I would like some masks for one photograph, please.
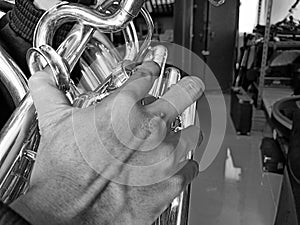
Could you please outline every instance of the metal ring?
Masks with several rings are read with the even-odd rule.
[[[27,60],[29,65],[35,65],[30,67],[30,71],[32,75],[33,74],[44,69],[48,66],[50,66],[56,83],[59,89],[67,93],[70,89],[70,75],[69,70],[63,58],[50,46],[46,45],[43,45],[38,48],[32,48],[28,50],[27,56]],[[42,63],[41,60],[46,60]]]

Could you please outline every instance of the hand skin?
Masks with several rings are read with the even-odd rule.
[[[40,72],[32,76],[28,82],[38,115],[41,138],[39,149],[28,192],[12,203],[10,207],[34,225],[47,224],[92,224],[108,224],[137,225],[152,224],[155,220],[168,206],[171,202],[198,174],[198,163],[192,160],[185,160],[186,153],[196,147],[190,143],[195,143],[199,138],[200,130],[197,126],[192,126],[174,134],[167,128],[177,115],[190,105],[189,101],[179,99],[172,99],[180,89],[185,91],[195,102],[202,94],[199,79],[194,77],[184,78],[167,92],[169,97],[160,99],[146,106],[139,104],[140,100],[146,96],[159,72],[158,66],[153,62],[146,62],[139,66],[134,74],[124,86],[93,107],[85,109],[72,108],[63,93],[57,89],[50,72]],[[126,169],[120,161],[127,165],[131,164],[136,166],[153,165],[157,166],[144,169],[146,174],[134,170]],[[112,160],[107,156],[107,152],[117,160]],[[93,153],[92,158],[88,158],[91,151]]]

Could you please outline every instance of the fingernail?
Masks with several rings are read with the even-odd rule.
[[[190,79],[191,77],[191,82],[189,84],[191,89],[195,90],[199,90],[199,93],[202,95],[203,94],[205,90],[205,86],[202,80],[199,78],[195,76],[191,76]]]

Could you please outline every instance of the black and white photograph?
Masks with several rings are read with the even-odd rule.
[[[0,225],[298,225],[300,220],[300,0],[0,0]]]

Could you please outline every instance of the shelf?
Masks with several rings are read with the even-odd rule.
[[[290,38],[294,40],[297,40],[297,38],[300,38],[300,29],[295,30],[283,29],[285,28],[280,29],[280,27],[277,28],[273,25],[271,25],[270,30],[270,36],[274,36],[284,38]],[[259,25],[259,24],[254,28],[253,32],[260,35],[264,35],[265,31],[265,26]]]
[[[300,49],[300,41],[279,41],[277,42],[273,41],[269,41],[268,44],[269,47],[272,48],[280,50],[293,49]],[[262,42],[258,44],[262,45],[264,43]]]
[[[165,17],[173,16],[175,0],[146,0],[145,5],[146,8],[152,16],[157,17],[162,17],[167,16]]]
[[[299,48],[300,50],[300,41],[285,41],[275,42],[271,41],[270,43],[269,41],[269,46],[274,48],[277,49],[283,49],[287,48],[290,49],[290,48],[294,49]]]
[[[293,79],[289,77],[265,77],[265,80],[277,80],[290,81]]]

